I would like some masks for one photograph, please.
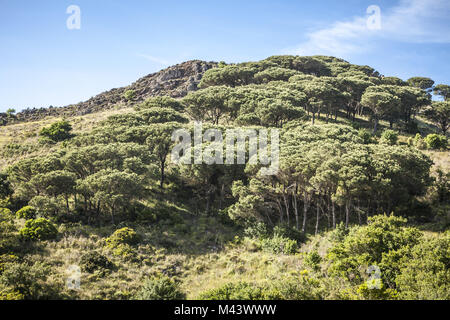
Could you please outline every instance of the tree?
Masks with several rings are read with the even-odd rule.
[[[157,123],[174,122],[187,123],[189,120],[181,113],[170,108],[152,107],[151,108],[145,109],[139,112],[138,115],[142,119],[144,123],[148,124]]]
[[[149,127],[146,143],[150,150],[156,157],[158,163],[160,174],[160,188],[163,189],[166,175],[165,174],[168,161],[168,156],[171,151],[174,142],[172,139],[172,134],[179,126],[175,123],[167,123],[163,124],[155,124]]]
[[[7,109],[6,113],[8,117],[10,117],[14,116],[14,115],[16,111],[16,110],[12,108],[8,108],[10,109]]]
[[[419,88],[428,92],[430,92],[431,91],[434,84],[434,82],[432,79],[425,77],[413,77],[409,79],[408,78],[407,82],[410,86],[414,87]]]
[[[296,71],[289,69],[277,67],[273,67],[268,69],[267,69],[260,72],[256,73],[254,77],[256,82],[261,83],[267,83],[271,81],[288,81],[290,77],[294,76],[295,75],[300,73]]]
[[[194,119],[199,121],[204,120],[210,121],[213,124],[219,124],[219,120],[230,111],[227,103],[230,93],[230,89],[225,86],[215,86],[213,87],[209,87],[205,89],[189,93],[183,100],[187,107],[188,114]]]
[[[448,101],[450,97],[450,86],[448,85],[442,84],[438,84],[440,85],[436,85],[433,90],[434,94],[435,94],[442,97],[445,101]]]
[[[40,132],[40,136],[45,137],[55,142],[57,142],[69,139],[73,136],[70,132],[72,128],[71,124],[67,121],[63,120],[58,122],[53,123],[50,127],[44,127]]]
[[[374,118],[374,133],[376,133],[379,120],[385,116],[394,113],[398,110],[400,103],[400,99],[392,94],[384,92],[378,92],[370,89],[374,87],[369,87],[363,95],[361,99],[361,103],[366,106],[372,111]]]
[[[226,86],[235,87],[241,85],[246,85],[251,83],[254,81],[253,77],[257,70],[257,69],[249,67],[238,65],[227,65],[220,68],[216,68],[210,69],[205,72],[199,85],[200,88],[206,88],[212,86]]]
[[[156,96],[158,97],[153,97],[149,98],[142,103],[134,107],[136,111],[141,111],[147,109],[156,107],[159,108],[169,108],[179,112],[183,111],[184,107],[181,101],[182,100],[171,98],[173,97],[165,96]]]
[[[438,125],[444,135],[445,135],[450,126],[450,101],[442,101],[436,102],[436,101],[432,103],[430,108],[424,111],[426,118]]]
[[[13,191],[11,187],[11,183],[8,180],[8,175],[4,173],[0,173],[0,199],[4,199],[12,195]]]
[[[124,171],[105,169],[107,170],[102,170],[88,177],[80,183],[80,189],[83,189],[91,195],[93,199],[99,203],[99,208],[101,204],[108,209],[111,215],[111,220],[114,225],[115,221],[115,214],[118,209],[131,206],[134,200],[139,199],[144,189],[140,178],[137,174]]]

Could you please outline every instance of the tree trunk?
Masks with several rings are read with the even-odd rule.
[[[304,195],[304,199],[303,216],[302,229],[302,233],[305,233],[306,228],[307,216],[307,212],[309,208],[309,200],[305,191]]]
[[[332,221],[333,229],[337,228],[336,227],[336,221],[335,208],[335,204],[333,200],[332,203]]]
[[[345,224],[345,228],[348,229],[349,222],[350,208],[350,200],[347,200],[346,203],[346,211]]]
[[[298,213],[297,196],[297,185],[293,194],[293,203],[294,211],[296,222],[296,227],[298,231],[299,229],[299,218]]]
[[[315,235],[319,234],[318,233],[319,225],[320,213],[319,209],[320,211],[319,205],[317,205],[316,212],[316,220],[315,231]]]
[[[379,118],[375,117],[374,122],[374,129],[373,133],[376,134],[377,130],[378,123],[378,119]]]

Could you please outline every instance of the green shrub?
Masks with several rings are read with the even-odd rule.
[[[42,140],[49,139],[54,142],[57,142],[65,140],[70,139],[72,136],[70,132],[72,129],[72,127],[69,122],[68,122],[65,120],[53,123],[50,127],[44,127],[40,132],[40,136],[44,139]]]
[[[380,143],[391,145],[393,145],[397,144],[398,138],[398,133],[392,130],[385,130],[382,134],[381,136]]]
[[[198,298],[200,300],[263,300],[266,296],[264,288],[249,283],[243,282],[239,282],[235,283],[228,283],[218,288],[206,291],[200,294]]]
[[[261,243],[263,250],[273,253],[278,254],[280,253],[288,255],[290,254],[294,254],[297,252],[298,246],[297,241],[284,237],[277,235],[275,235],[271,238],[267,238],[262,240]]]
[[[266,225],[262,222],[257,222],[248,227],[244,230],[245,235],[250,238],[257,239],[262,239],[266,238],[270,236],[270,233]]]
[[[36,218],[36,213],[37,213],[34,207],[29,206],[25,206],[16,212],[16,217],[20,219],[25,219],[27,220]]]
[[[6,208],[0,208],[0,220],[10,220],[14,216],[10,209]]]
[[[364,129],[359,129],[358,132],[358,136],[362,139],[364,144],[369,144],[373,142],[372,135],[368,130]]]
[[[299,243],[304,242],[305,238],[304,234],[299,230],[293,227],[282,224],[283,225],[278,225],[274,227],[273,231],[273,235],[293,240]]]
[[[19,259],[16,255],[8,254],[1,254],[0,257],[0,274],[2,274],[5,269],[5,266],[9,263],[16,263],[20,260]]]
[[[125,91],[123,95],[124,98],[128,101],[133,100],[136,95],[135,91],[130,89],[126,91]]]
[[[179,284],[172,279],[165,277],[161,277],[157,278],[154,278],[146,281],[136,297],[137,300],[182,300],[186,298],[186,295],[179,289]]]
[[[426,144],[429,149],[446,149],[447,147],[447,139],[445,136],[436,134],[430,134],[424,139]]]
[[[48,220],[44,218],[39,218],[35,220],[27,220],[24,227],[19,232],[22,239],[29,240],[46,240],[55,239],[58,233],[56,227]]]
[[[95,251],[94,251],[83,254],[81,257],[80,264],[80,266],[81,270],[85,272],[91,273],[98,270],[101,271],[109,270],[113,268],[113,264],[108,258],[101,254]]]
[[[383,215],[370,217],[366,226],[352,228],[349,233],[342,241],[335,244],[328,253],[327,258],[330,263],[327,274],[343,277],[354,283],[359,285],[366,278],[367,272],[367,268],[372,265],[379,266],[382,274],[382,279],[388,288],[393,285],[389,281],[393,277],[388,275],[397,272],[392,269],[392,263],[386,263],[386,259],[397,250],[406,249],[417,244],[423,235],[418,229],[405,227],[407,220],[399,217]]]
[[[20,263],[9,263],[5,265],[5,269],[0,276],[0,292],[4,292],[8,295],[17,298],[22,297],[22,299],[30,299],[34,300],[39,299],[60,299],[56,286],[52,284],[48,284],[46,281],[51,269],[48,265],[39,262],[34,264]]]
[[[266,294],[270,299],[287,300],[317,300],[324,299],[325,292],[323,292],[320,281],[307,275],[308,272],[302,271],[300,275],[297,277],[292,276],[284,277],[277,281],[271,284],[269,292],[270,292],[270,297],[268,292]]]
[[[24,295],[17,291],[7,288],[0,288],[0,301],[5,300],[5,301],[24,300]]]
[[[401,299],[416,300],[430,299],[435,300],[450,300],[450,231],[447,231],[438,238],[428,239],[418,244],[408,251],[400,260],[399,265],[400,271],[396,279],[397,288]]]
[[[367,284],[367,282],[365,282],[359,286],[357,290],[358,296],[359,299],[370,300],[397,300],[398,298],[398,293],[395,289],[387,288],[382,283],[380,287],[381,288],[369,288]]]
[[[139,243],[140,239],[139,235],[132,229],[128,227],[124,227],[115,231],[110,237],[106,239],[106,241],[110,247],[117,247],[117,246],[126,244],[127,245],[135,245]]]
[[[305,264],[309,266],[315,271],[319,271],[321,267],[320,265],[322,261],[322,258],[316,250],[309,252],[305,257]]]
[[[427,145],[422,137],[419,133],[417,133],[414,138],[409,138],[408,140],[408,144],[414,146],[420,150],[423,150],[427,148]]]

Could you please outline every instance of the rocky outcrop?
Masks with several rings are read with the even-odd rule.
[[[86,101],[76,104],[63,107],[55,107],[26,109],[20,112],[14,117],[8,117],[0,113],[0,125],[15,122],[32,121],[42,119],[49,116],[74,116],[87,114],[110,109],[116,106],[124,106],[139,103],[150,97],[167,95],[176,98],[184,97],[189,91],[195,91],[204,73],[209,69],[216,67],[218,63],[193,60],[182,63],[143,77],[127,87],[115,88],[97,95]],[[134,97],[129,101],[125,100],[124,93],[129,90],[134,90]]]

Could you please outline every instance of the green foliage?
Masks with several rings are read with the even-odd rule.
[[[107,244],[112,247],[116,247],[122,244],[130,245],[134,245],[138,244],[140,240],[140,236],[132,229],[128,227],[124,227],[115,231],[110,237],[106,239]]]
[[[0,173],[0,199],[3,199],[8,197],[12,195],[13,191],[11,188],[11,185],[9,181],[8,180],[8,175],[3,173]]]
[[[393,145],[397,144],[398,138],[398,133],[392,130],[384,130],[381,136],[380,142],[384,144]]]
[[[435,239],[428,239],[418,244],[409,251],[399,262],[401,270],[396,279],[396,284],[398,287],[400,299],[416,300],[430,299],[435,300],[450,300],[450,232],[446,231],[442,236]]]
[[[113,264],[108,258],[96,251],[92,251],[82,255],[80,261],[80,267],[83,272],[94,273],[92,272],[97,271],[104,272],[113,268],[114,266]]]
[[[5,298],[32,300],[41,299],[57,299],[59,296],[55,287],[46,283],[46,280],[50,270],[49,266],[39,262],[31,265],[24,263],[7,263],[3,271],[0,276],[0,297]]]
[[[310,252],[305,255],[305,264],[312,268],[316,272],[320,270],[321,266],[322,258],[316,250]]]
[[[27,220],[24,227],[19,231],[20,236],[25,240],[48,240],[55,239],[58,233],[56,227],[48,220],[44,218],[35,219]]]
[[[263,250],[273,253],[278,254],[284,254],[288,255],[297,253],[298,247],[297,241],[278,235],[274,235],[272,238],[268,238],[264,239],[261,240],[261,243]]]
[[[359,129],[358,132],[358,136],[362,139],[364,144],[368,144],[372,143],[373,140],[372,135],[368,130],[364,129]]]
[[[136,94],[134,90],[128,89],[130,90],[125,91],[123,95],[123,96],[127,101],[131,101],[132,100],[135,98]]]
[[[450,87],[449,85],[441,84],[437,84],[433,89],[434,94],[441,96],[445,101],[449,100],[450,94]]]
[[[180,290],[179,283],[167,277],[160,277],[147,280],[142,287],[136,296],[136,300],[182,300],[186,298],[185,293]]]
[[[424,110],[424,116],[437,125],[441,130],[444,135],[445,135],[447,131],[450,126],[450,101],[434,101],[429,109]]]
[[[35,208],[30,206],[25,206],[16,212],[16,217],[20,219],[24,219],[28,220],[31,219],[35,219],[37,213]]]
[[[238,282],[236,283],[228,283],[218,288],[203,292],[198,298],[200,300],[262,300],[267,299],[266,295],[263,288],[246,282]]]
[[[434,134],[428,134],[424,140],[426,144],[429,149],[441,149],[445,150],[447,147],[448,142],[446,136],[442,135]]]
[[[419,243],[422,235],[420,231],[414,228],[405,227],[406,219],[394,216],[378,215],[369,218],[369,225],[351,229],[349,234],[344,238],[343,242],[337,243],[328,253],[327,258],[331,263],[328,270],[329,275],[342,276],[357,284],[361,284],[365,276],[367,268],[372,265],[378,265],[381,269],[383,280],[385,284],[393,285],[392,280],[396,278],[388,275],[394,271],[395,265],[386,261],[396,250],[406,249],[410,248]]]
[[[40,132],[40,136],[44,138],[46,138],[54,142],[57,142],[66,140],[72,138],[72,134],[69,132],[73,129],[72,128],[71,124],[65,120],[53,123],[50,127],[46,127],[41,130]]]
[[[256,239],[262,239],[267,238],[269,237],[271,233],[268,229],[267,225],[262,222],[258,222],[251,225],[244,230],[245,235],[251,238]]]
[[[411,86],[416,87],[421,89],[426,90],[430,88],[434,85],[434,81],[432,79],[425,77],[413,77],[409,79],[408,78],[407,83]]]

